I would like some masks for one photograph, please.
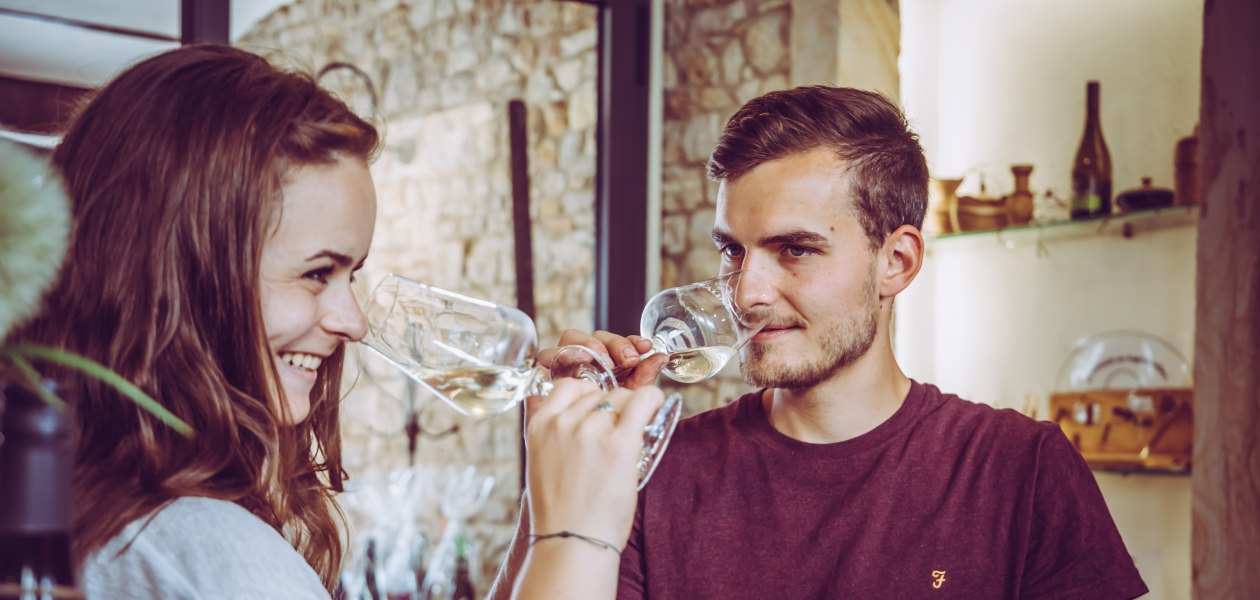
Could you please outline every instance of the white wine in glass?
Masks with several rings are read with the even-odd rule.
[[[734,348],[725,346],[710,346],[689,350],[674,351],[669,354],[669,361],[663,370],[667,376],[681,383],[693,383],[705,380],[717,374],[738,351]]]
[[[441,369],[405,368],[404,372],[427,386],[462,413],[475,418],[498,414],[511,409],[523,399],[522,392],[527,389],[534,375],[533,370],[494,366]]]
[[[640,334],[652,342],[653,348],[642,357],[665,353],[669,360],[662,370],[665,375],[681,383],[695,383],[716,375],[742,347],[764,327],[767,316],[737,307],[735,296],[741,272],[735,271],[712,279],[663,290],[650,299],[641,316]],[[624,372],[616,372],[617,377],[624,376]]]

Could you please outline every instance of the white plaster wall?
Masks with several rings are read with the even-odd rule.
[[[1102,83],[1101,122],[1112,156],[1116,192],[1138,185],[1139,176],[1153,176],[1155,185],[1172,188],[1173,152],[1177,139],[1190,133],[1198,117],[1203,2],[1181,0],[1023,0],[902,0],[902,101],[913,126],[921,135],[934,177],[951,177],[983,169],[992,194],[1008,193],[1012,185],[1010,163],[1033,163],[1032,185],[1036,194],[1048,188],[1063,196],[1068,187],[1070,163],[1083,128],[1084,82],[1095,78]],[[1060,367],[1078,339],[1109,330],[1136,329],[1162,337],[1192,361],[1195,305],[1195,217],[1192,211],[1136,223],[1137,236],[1125,240],[1115,222],[1098,232],[1098,223],[1063,225],[1044,229],[928,240],[928,259],[918,279],[898,301],[895,330],[897,355],[908,374],[977,401],[1019,409],[1032,399],[1042,419]],[[1125,475],[1099,472],[1096,476],[1119,528],[1155,600],[1190,598],[1191,478],[1187,476]]]
[[[1117,192],[1139,185],[1141,176],[1152,176],[1155,185],[1171,188],[1175,141],[1191,132],[1198,118],[1203,2],[1191,0],[1019,0],[902,0],[902,99],[913,126],[921,134],[934,177],[952,177],[982,167],[1001,192],[1013,187],[1009,164],[1023,162],[1033,164],[1032,185],[1036,189],[1052,188],[1062,195],[1069,186],[1070,163],[1083,130],[1086,80],[1101,81],[1101,124],[1112,156],[1114,188]]]
[[[1065,224],[1042,228],[929,239],[926,261],[916,281],[897,300],[896,330],[898,359],[908,374],[978,402],[1019,409],[1031,393],[1043,408],[1048,394],[1054,391],[1059,370],[1078,340],[1106,331],[1139,330],[1162,337],[1190,361],[1194,339],[1195,211],[1191,208],[1132,222],[1134,237],[1123,238],[1120,220],[1106,224],[1099,233],[1100,222]]]
[[[1192,208],[1134,222],[1134,237],[1125,239],[1119,221],[1106,225],[1100,233],[1098,222],[1074,223],[1035,229],[929,239],[926,262],[918,278],[897,300],[895,348],[905,373],[976,402],[1024,410],[1031,402],[1039,419],[1048,418],[1048,395],[1055,390],[1060,368],[1078,340],[1112,330],[1141,330],[1169,341],[1186,360],[1193,361],[1196,217]],[[1098,472],[1096,477],[1126,544],[1151,591],[1150,600],[1190,598],[1191,481],[1186,475],[1122,475]]]

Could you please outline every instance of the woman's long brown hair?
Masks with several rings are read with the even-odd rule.
[[[54,154],[73,202],[74,228],[68,257],[41,314],[13,337],[62,347],[101,362],[134,382],[195,429],[194,439],[184,438],[108,386],[66,370],[55,375],[74,398],[80,437],[76,469],[74,550],[80,560],[120,533],[124,526],[185,495],[235,501],[288,537],[332,590],[340,567],[342,518],[331,497],[343,487],[337,405],[344,350],[323,361],[312,396],[311,415],[298,426],[288,425],[265,335],[259,297],[259,258],[265,241],[279,219],[285,177],[293,168],[351,158],[368,162],[377,150],[378,132],[305,75],[281,71],[256,55],[227,47],[189,46],[155,56],[128,69],[99,91],[74,120]]]

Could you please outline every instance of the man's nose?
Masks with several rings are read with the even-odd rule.
[[[745,256],[740,269],[732,275],[732,279],[729,283],[732,291],[732,298],[737,309],[746,312],[759,312],[769,308],[773,298],[773,286],[768,268],[750,254]]]

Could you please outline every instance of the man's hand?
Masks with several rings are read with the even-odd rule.
[[[631,389],[635,389],[654,384],[661,370],[668,361],[668,356],[656,355],[644,359],[640,356],[652,349],[651,340],[635,335],[625,337],[605,331],[590,333],[569,329],[561,335],[556,347],[547,348],[538,352],[537,361],[544,367],[550,368],[559,347],[574,345],[587,347],[600,356],[605,365],[619,374],[618,381],[621,386]]]

